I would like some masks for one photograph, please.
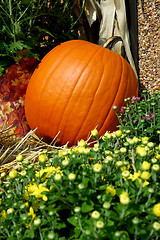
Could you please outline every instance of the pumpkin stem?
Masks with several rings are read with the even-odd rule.
[[[120,41],[123,43],[123,41],[121,37],[119,36],[113,36],[109,38],[108,38],[106,42],[104,43],[103,47],[111,50],[116,43]],[[124,46],[122,44],[121,51],[121,56],[129,62],[128,60]]]

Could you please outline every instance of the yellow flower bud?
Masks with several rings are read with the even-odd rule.
[[[16,160],[19,162],[21,162],[23,160],[23,156],[20,154],[16,156]]]
[[[95,129],[91,131],[92,136],[95,137],[99,135],[97,134],[99,134],[97,129]]]
[[[71,181],[74,181],[76,177],[77,176],[73,173],[71,173],[68,175],[68,179]]]
[[[138,138],[134,136],[133,139],[136,144],[137,142],[138,144],[139,140]]]
[[[150,173],[147,171],[143,171],[141,175],[141,178],[144,180],[148,180],[150,177]]]
[[[152,142],[148,142],[147,146],[150,148],[153,148],[154,147],[154,143]]]
[[[106,190],[106,194],[111,194],[111,196],[115,196],[116,192],[115,188],[113,186],[109,185],[110,186],[107,186]]]
[[[38,157],[39,162],[43,163],[46,162],[46,154],[40,154],[39,159]]]
[[[91,214],[91,217],[94,219],[98,219],[100,217],[100,213],[99,212],[95,210],[95,212],[94,210]]]
[[[152,169],[154,171],[159,171],[160,167],[159,168],[159,164],[153,164]]]
[[[117,137],[120,137],[122,135],[122,131],[121,130],[117,130],[115,134],[116,134]]]
[[[159,231],[160,229],[160,223],[158,222],[154,222],[153,224],[153,228],[157,231]]]
[[[17,177],[17,171],[13,170],[11,172],[10,170],[9,177],[12,179]]]
[[[99,151],[99,144],[94,144],[93,149],[95,152]]]
[[[149,137],[142,137],[141,139],[144,144],[148,142]]]
[[[144,147],[138,146],[136,149],[137,154],[141,156],[141,157],[145,157],[147,154],[147,152]]]
[[[160,154],[157,153],[156,156],[157,159],[160,159]]]
[[[147,186],[149,183],[149,182],[145,180],[143,184],[143,187]]]
[[[121,153],[126,153],[127,151],[128,150],[124,147],[120,148],[120,150]]]
[[[141,166],[142,170],[149,170],[150,169],[150,165],[151,165],[149,162],[145,161],[144,160]]]
[[[93,171],[97,173],[101,172],[103,167],[103,165],[98,163],[97,163],[93,165]]]
[[[120,197],[120,203],[123,205],[128,205],[130,201],[130,199],[128,195],[128,193],[124,192],[123,191],[121,195],[120,193],[119,199]]]
[[[54,177],[55,182],[56,181],[60,181],[61,179],[62,178],[60,173],[56,173]]]
[[[82,139],[78,142],[78,146],[81,147],[85,147],[86,146],[86,142]]]
[[[102,221],[97,221],[96,223],[96,227],[100,229],[104,227],[104,222]]]
[[[160,217],[160,203],[158,203],[154,205],[153,208],[153,213],[158,217]]]
[[[128,170],[126,170],[122,172],[122,177],[126,178],[129,177],[130,173]]]

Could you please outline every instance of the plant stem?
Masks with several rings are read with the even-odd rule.
[[[41,240],[43,240],[43,237],[41,232],[41,228],[39,227],[40,239]]]
[[[78,221],[79,227],[82,232],[84,232],[83,228],[82,227],[80,218],[80,214],[78,212]]]
[[[154,231],[153,228],[149,235],[147,239],[145,240],[149,240],[152,235]]]
[[[134,240],[137,240],[137,234],[138,230],[137,232],[138,229],[136,224],[135,229]]]
[[[122,206],[122,211],[120,215],[120,219],[123,219],[125,215],[126,206]]]
[[[138,202],[139,196],[140,196],[143,184],[143,183],[142,181],[138,192],[137,195],[135,202],[136,204]]]

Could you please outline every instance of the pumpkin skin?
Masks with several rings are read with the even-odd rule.
[[[76,145],[79,139],[87,140],[91,130],[95,128],[99,131],[99,136],[103,135],[106,131],[114,131],[119,122],[115,113],[112,108],[115,104],[119,109],[124,103],[124,99],[130,97],[138,95],[138,83],[133,70],[129,64],[122,56],[115,52],[83,40],[71,40],[61,44],[50,51],[42,60],[30,79],[25,98],[25,111],[27,122],[32,130],[37,128],[36,133],[39,137],[48,140],[54,139],[59,131],[56,141],[57,145],[65,145],[68,141],[68,146]]]

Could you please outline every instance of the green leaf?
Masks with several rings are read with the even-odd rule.
[[[78,225],[77,218],[76,216],[71,216],[73,217],[67,218],[67,221],[74,226],[77,226]]]
[[[0,76],[3,75],[4,71],[4,69],[0,64]]]
[[[157,178],[157,176],[156,172],[152,172],[151,175],[153,180],[156,182]]]
[[[78,239],[79,236],[81,232],[82,231],[78,228],[76,228],[75,231],[75,237],[74,235],[75,239]]]
[[[40,26],[35,26],[34,29],[37,29],[40,33],[44,33],[50,35],[52,37],[56,38],[51,32],[46,29],[39,27]]]
[[[107,185],[105,184],[106,185],[102,185],[97,189],[102,190],[106,190]]]
[[[16,50],[22,50],[24,46],[23,42],[21,41],[16,41],[18,42],[14,42],[9,45],[9,50],[13,52]]]
[[[77,202],[77,198],[76,197],[72,195],[68,195],[67,198],[68,201],[72,203],[76,203]]]
[[[11,237],[7,238],[7,240],[14,240],[18,239],[14,237]]]
[[[28,229],[27,229],[24,234],[23,240],[24,239],[28,238],[33,239],[34,237],[34,230]]]
[[[59,229],[67,227],[66,226],[66,224],[64,223],[58,223],[56,227],[56,229]]]
[[[91,209],[92,211],[94,207],[94,203],[91,201],[87,201],[89,202],[85,202],[83,203],[81,208],[82,212],[86,213],[91,211]]]
[[[85,188],[89,187],[88,186],[89,179],[87,178],[83,178],[82,182],[83,182]]]

